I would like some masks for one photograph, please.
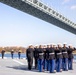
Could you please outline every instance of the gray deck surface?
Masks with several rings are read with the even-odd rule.
[[[19,59],[21,60],[17,59],[13,59],[13,61],[11,58],[5,59],[1,59],[0,57],[0,75],[47,75],[51,74],[52,75],[76,75],[76,63],[73,63],[74,69],[75,70],[64,71],[59,73],[55,73],[41,72],[41,73],[34,69],[33,68],[30,72],[27,68],[27,63],[26,59]]]

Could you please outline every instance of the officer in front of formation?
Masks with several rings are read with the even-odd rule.
[[[28,64],[28,69],[31,70],[32,69],[33,61],[34,50],[32,45],[30,46],[29,47],[26,51],[26,55]]]
[[[52,45],[48,51],[49,53],[49,69],[50,73],[55,73],[55,45]]]
[[[67,49],[66,44],[63,44],[62,53],[63,57],[62,62],[62,67],[63,71],[68,71],[68,52],[67,54],[68,48]]]
[[[38,48],[40,47],[36,46],[34,49],[34,53],[35,65],[35,69],[39,68],[38,67]]]
[[[61,44],[58,44],[58,47],[56,47],[55,52],[56,61],[56,65],[55,68],[57,72],[61,72],[62,70],[62,57],[63,59],[62,52],[62,48]]]
[[[41,44],[38,49],[38,68],[39,72],[42,72],[43,70],[43,66],[44,54],[44,50]]]
[[[73,52],[74,50],[75,52],[76,48],[74,48],[70,45],[69,44],[68,53],[68,68],[69,70],[73,70],[73,63],[72,65],[73,61]]]

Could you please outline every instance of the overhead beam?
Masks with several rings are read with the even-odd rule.
[[[34,0],[0,0],[0,2],[8,5],[50,23],[63,29],[67,30],[68,31],[71,32],[71,33],[76,34],[76,29],[75,26],[74,26],[75,24],[73,23],[72,25],[71,24],[69,24],[69,22],[67,21],[66,22],[64,21],[60,18],[58,19],[58,16],[55,16],[55,14],[52,14],[48,12],[46,9],[45,10],[43,8],[45,8],[43,7],[43,8],[42,7],[41,8],[40,7],[38,7],[39,5],[33,4],[33,2],[30,2],[30,1],[34,1]],[[65,17],[64,19],[66,19]],[[60,16],[63,17],[63,16]],[[29,2],[28,1],[29,1]],[[60,14],[59,14],[60,15]],[[71,21],[70,21],[71,22]],[[73,24],[74,24],[74,25]]]

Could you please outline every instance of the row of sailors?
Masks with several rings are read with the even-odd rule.
[[[44,70],[45,71],[46,70],[50,72],[51,73],[57,72],[61,72],[62,70],[65,71],[72,70],[73,68],[73,63],[72,65],[73,58],[73,54],[72,53],[75,49],[76,51],[76,48],[75,48],[71,46],[66,47],[66,44],[64,44],[63,47],[60,45],[59,44],[56,48],[55,45],[50,45],[52,46],[48,45],[46,46],[48,47],[42,47],[42,45],[38,46],[40,47],[36,46],[34,49],[32,46],[28,46],[30,47],[26,50],[26,54],[28,62],[28,69],[31,70],[33,62],[33,56],[35,60],[35,68],[39,70],[39,72],[42,72]]]

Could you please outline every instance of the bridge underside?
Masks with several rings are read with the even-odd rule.
[[[22,11],[29,14],[34,16],[38,18],[48,22],[54,25],[66,30],[74,34],[76,34],[76,29],[75,29],[61,21],[49,15],[34,7],[26,3],[21,1],[22,0],[0,0],[0,2],[8,5]]]

